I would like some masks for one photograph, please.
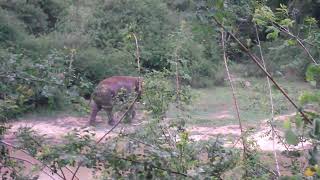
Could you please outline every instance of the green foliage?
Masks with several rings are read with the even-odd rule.
[[[97,83],[107,77],[114,75],[136,75],[137,73],[135,62],[135,58],[132,55],[132,53],[120,51],[115,49],[111,49],[107,51],[101,51],[95,48],[90,48],[79,52],[75,57],[74,66],[77,72],[82,74],[82,77],[85,77],[91,80],[95,83]]]
[[[175,100],[175,95],[176,95],[174,86],[171,82],[167,80],[169,76],[168,72],[166,73],[158,72],[154,72],[149,74],[149,75],[144,77],[143,93],[143,97],[146,108],[146,110],[151,111],[152,111],[152,114],[156,117],[160,117],[164,115],[168,109],[170,103]]]
[[[62,168],[68,166],[75,166],[80,163],[85,167],[102,172],[102,179],[115,178],[127,178],[131,179],[142,178],[180,179],[191,178],[219,178],[227,170],[234,167],[238,160],[239,155],[236,151],[225,149],[218,140],[213,140],[206,142],[194,142],[189,138],[189,134],[185,129],[183,124],[177,120],[187,118],[184,113],[185,107],[190,101],[190,93],[182,88],[179,94],[176,94],[176,90],[170,80],[170,73],[152,72],[146,77],[143,89],[145,95],[143,98],[146,109],[149,109],[152,117],[148,123],[139,128],[136,132],[128,134],[121,133],[117,136],[107,141],[97,144],[95,134],[89,130],[85,129],[81,130],[76,129],[70,134],[64,137],[60,145],[49,144],[47,140],[30,129],[20,129],[18,133],[19,147],[26,150],[37,159],[43,162],[51,167],[53,173],[57,172]],[[170,103],[177,104],[177,109],[181,111],[176,120],[167,121],[163,117],[163,113],[167,111]],[[35,140],[39,140],[39,143],[27,143]],[[167,136],[165,132],[171,132]],[[180,101],[179,105],[176,100]]]
[[[300,94],[299,101],[302,105],[305,105],[309,103],[314,103],[319,104],[320,102],[320,92],[310,93],[312,92],[304,92],[301,96]]]
[[[188,176],[193,178],[216,177],[220,177],[226,169],[234,167],[237,160],[237,153],[223,148],[220,142],[214,141],[194,143],[189,140],[187,136],[182,136],[181,141],[177,142],[177,149],[170,148],[168,149],[154,146],[146,147],[133,140],[125,141],[120,137],[113,139],[109,142],[104,142],[99,145],[94,142],[95,134],[87,130],[74,132],[65,136],[60,145],[53,145],[43,142],[41,146],[34,144],[26,144],[24,140],[30,137],[42,138],[34,132],[27,130],[28,134],[17,134],[23,138],[18,142],[23,143],[19,146],[32,154],[34,148],[39,150],[34,156],[36,159],[41,161],[50,166],[53,173],[57,173],[62,168],[68,166],[74,166],[81,161],[83,166],[94,169],[94,171],[103,171],[103,180],[111,177],[118,178],[122,177],[133,178],[151,177],[156,178],[171,178],[184,179],[184,177],[171,172],[187,173],[188,169]],[[204,161],[198,161],[204,157],[208,158]]]
[[[9,12],[4,10],[0,10],[0,39],[1,43],[0,44],[1,46],[6,45],[10,45],[14,42],[21,40],[26,36],[26,33],[22,22],[17,19],[16,17],[12,16]]]
[[[0,80],[5,83],[0,85],[2,98],[0,101],[0,109],[1,119],[13,118],[22,113],[32,110],[37,107],[46,105],[52,109],[58,109],[73,102],[81,101],[78,96],[78,87],[74,85],[80,83],[83,87],[84,83],[83,80],[76,77],[72,66],[72,52],[67,50],[63,51],[53,50],[46,56],[40,57],[36,61],[22,52],[18,54],[5,51],[1,51],[0,57],[1,69]]]
[[[0,7],[9,11],[13,12],[17,18],[24,22],[26,26],[26,30],[30,33],[37,35],[47,32],[49,29],[54,27],[65,7],[63,1],[59,0],[46,0],[42,1],[40,0],[22,1],[18,0],[8,1],[2,0],[0,3]]]
[[[299,44],[295,37],[284,40],[279,26],[298,34],[305,44],[313,43],[315,47],[320,45],[320,35],[316,17],[306,17],[303,25],[290,7],[297,7],[296,1],[277,1],[274,7],[263,6],[264,1],[242,0],[217,0],[213,1],[203,0],[112,0],[74,1],[52,0],[0,0],[0,81],[0,117],[1,121],[13,118],[40,107],[57,109],[73,103],[77,110],[86,112],[83,97],[89,97],[94,85],[104,78],[114,75],[137,75],[135,51],[136,45],[131,33],[137,34],[142,66],[142,73],[146,73],[143,91],[143,103],[150,116],[148,122],[132,134],[122,134],[100,145],[95,143],[95,136],[93,132],[76,130],[65,137],[60,145],[49,144],[46,139],[28,128],[19,130],[18,137],[20,147],[27,150],[33,156],[51,167],[54,174],[65,166],[74,166],[79,163],[96,171],[103,170],[103,178],[154,179],[185,179],[184,175],[178,175],[171,171],[179,172],[196,179],[219,179],[225,171],[232,169],[239,164],[239,156],[238,152],[224,148],[219,141],[193,142],[185,126],[186,120],[193,120],[188,111],[188,107],[192,99],[190,88],[183,85],[190,84],[194,87],[205,87],[214,84],[224,84],[224,72],[221,65],[220,36],[220,29],[212,23],[212,16],[225,25],[227,29],[234,33],[250,47],[255,46],[255,36],[251,19],[260,26],[262,45],[268,69],[273,75],[284,75],[291,78],[293,72],[300,76],[306,75],[308,81],[318,81],[318,67],[309,66],[306,73],[307,59],[302,50],[294,46]],[[319,115],[315,113],[307,113],[313,120],[313,126],[306,131],[301,117],[295,118],[295,127],[287,121],[285,136],[286,142],[290,145],[296,145],[307,136],[313,140],[313,146],[317,147],[319,139]],[[272,178],[261,165],[258,153],[252,152],[241,164],[251,178]],[[228,38],[227,45],[229,59],[240,60],[241,66],[248,63],[232,38]],[[266,99],[261,99],[260,94],[250,94],[247,110],[265,108],[268,104]],[[14,168],[19,162],[8,158],[8,149],[0,145],[0,163]],[[300,104],[319,103],[319,93],[305,93],[300,98]],[[237,67],[240,72],[248,76],[257,76],[257,66],[250,65]],[[277,91],[273,96],[278,101],[275,113],[290,109]],[[318,161],[317,148],[310,150],[309,163],[315,172]],[[166,113],[171,106],[177,112],[175,117],[166,118]],[[317,60],[319,56],[318,50],[310,50]],[[119,107],[125,105],[120,96]],[[0,125],[0,140],[4,128]],[[176,75],[180,81],[177,88]],[[265,86],[253,88],[257,91]],[[257,48],[252,49],[258,53]]]
[[[170,36],[170,46],[171,46],[168,57],[171,58],[167,61],[172,65],[170,67],[171,71],[176,71],[176,63],[178,63],[178,72],[180,77],[183,82],[188,82],[193,87],[206,87],[212,85],[221,79],[217,76],[215,76],[217,70],[218,72],[219,70],[220,51],[216,48],[217,44],[214,42],[197,42],[196,39],[198,38],[203,39],[210,34],[215,33],[207,30],[191,29],[192,25],[185,21],[182,21],[179,30]],[[210,52],[207,52],[206,48],[210,48]],[[200,27],[206,28],[204,25]],[[193,26],[199,26],[198,24]]]
[[[285,138],[287,143],[291,145],[298,145],[299,141],[298,136],[291,130],[287,130],[285,133]]]
[[[301,48],[297,47],[293,41],[293,45],[291,40],[283,42],[283,39],[279,38],[271,42],[262,42],[261,45],[267,69],[270,72],[275,76],[283,76],[289,79],[303,79],[308,65],[310,61],[306,56]],[[258,69],[256,65],[252,64],[250,60],[244,60],[241,65],[246,69],[241,70],[248,76],[264,75],[261,70]],[[256,54],[260,54],[258,47],[254,47],[252,51]],[[317,52],[311,51],[312,54],[316,54]]]
[[[98,8],[94,16],[94,20],[90,27],[89,32],[90,30],[95,45],[100,48],[115,48],[127,52],[135,52],[135,47],[132,40],[128,47],[126,40],[127,35],[132,32],[136,33],[139,40],[139,45],[141,49],[141,62],[145,68],[160,69],[168,66],[165,55],[168,50],[167,41],[167,37],[171,30],[175,28],[174,23],[173,25],[175,15],[171,13],[163,2],[156,0],[149,0],[145,1],[139,0],[114,0],[103,3]]]
[[[320,86],[320,66],[316,65],[309,65],[306,72],[306,80],[310,82],[314,82],[316,83],[316,87],[319,88]]]

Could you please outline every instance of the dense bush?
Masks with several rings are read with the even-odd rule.
[[[70,51],[66,50],[62,51],[52,50],[48,55],[34,59],[23,53],[23,49],[18,53],[2,50],[0,56],[0,79],[2,83],[0,85],[0,108],[1,120],[13,118],[22,113],[24,113],[39,107],[46,106],[52,109],[57,109],[62,107],[65,105],[75,101],[79,102],[78,89],[82,85],[84,84],[83,79],[77,79],[71,64],[72,60],[70,55]]]
[[[169,51],[168,46],[167,37],[175,28],[176,16],[171,12],[170,12],[165,3],[157,0],[149,0],[145,1],[139,0],[121,0],[119,1],[113,0],[111,1],[107,1],[98,8],[94,16],[94,23],[92,23],[90,32],[91,32],[94,43],[98,48],[115,48],[121,50],[125,50],[129,52],[135,52],[134,40],[130,43],[133,45],[128,45],[126,38],[132,32],[136,33],[139,39],[141,51],[141,59],[144,67],[158,70],[168,66],[166,54]]]
[[[15,42],[21,40],[26,36],[26,33],[24,28],[24,24],[20,21],[14,16],[9,13],[8,11],[2,10],[0,8],[0,44],[1,46],[5,46],[12,45],[14,41]]]
[[[113,49],[103,51],[95,48],[90,48],[78,53],[75,57],[74,66],[77,73],[81,74],[82,77],[86,77],[96,83],[105,78],[114,75],[135,75],[139,72],[136,69],[135,58],[132,53],[120,51]]]
[[[0,7],[9,11],[13,12],[16,16],[19,19],[25,23],[27,31],[33,34],[38,35],[42,33],[48,32],[50,29],[54,27],[60,16],[64,12],[65,4],[62,0],[34,0],[26,1],[16,0],[10,1],[0,0]]]
[[[311,62],[301,47],[297,46],[289,45],[288,42],[283,40],[284,39],[280,39],[270,42],[262,42],[262,48],[263,54],[268,71],[277,76],[285,76],[289,78],[293,78],[304,79],[305,72],[308,65]],[[237,71],[247,76],[264,76],[263,72],[259,69],[257,65],[253,64],[249,57],[246,57],[243,61],[239,66],[240,67],[235,67],[236,71]],[[253,51],[255,54],[260,55],[259,48],[254,46]],[[315,55],[316,55],[316,52],[311,52]]]

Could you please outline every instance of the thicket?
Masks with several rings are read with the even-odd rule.
[[[145,1],[137,0],[107,1],[73,1],[51,0],[42,1],[36,0],[22,1],[14,0],[10,1],[2,0],[0,4],[0,38],[2,66],[1,81],[11,83],[2,83],[1,100],[1,114],[11,118],[21,113],[27,112],[39,106],[60,107],[62,102],[57,99],[62,99],[60,93],[45,93],[44,88],[53,89],[59,89],[65,92],[77,90],[82,97],[89,98],[93,88],[100,80],[113,75],[137,75],[137,69],[134,56],[135,46],[132,33],[136,34],[140,43],[142,72],[146,73],[154,70],[162,71],[171,68],[171,61],[175,45],[179,43],[180,53],[180,63],[187,69],[190,76],[183,81],[195,87],[202,87],[209,86],[222,81],[223,77],[219,62],[220,52],[218,48],[218,42],[213,39],[218,34],[206,24],[199,22],[194,11],[197,3],[190,1],[165,1],[149,0]],[[32,95],[26,95],[16,90],[18,84],[33,92]],[[67,84],[59,85],[52,83],[57,74],[62,77]],[[29,82],[29,76],[32,76],[43,82]],[[22,95],[26,102],[22,103],[19,99]],[[52,60],[56,57],[60,60]],[[13,59],[11,65],[9,59]],[[40,71],[38,65],[42,66]]]

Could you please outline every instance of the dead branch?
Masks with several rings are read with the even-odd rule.
[[[274,109],[273,98],[271,85],[270,81],[268,77],[266,77],[269,91],[269,95],[271,110],[271,121],[270,125],[273,126],[275,125],[273,123],[274,121]],[[276,149],[275,151],[275,134],[274,129],[272,126],[272,133],[273,147],[273,152],[275,160],[277,172],[278,177],[282,176],[281,175],[281,174],[278,161]],[[260,39],[258,33],[257,25],[255,23],[254,27],[255,25],[256,38],[257,36],[259,51],[260,51],[260,55],[263,65],[264,69],[267,70],[263,54]]]
[[[231,76],[229,71],[227,59],[226,53],[225,44],[224,30],[222,28],[221,31],[221,37],[223,53],[223,56],[225,68],[228,76],[228,81],[229,79],[230,86],[232,93],[234,105],[236,112],[240,129],[241,133],[241,136],[243,148],[243,154],[245,158],[247,153],[246,140],[244,134],[244,132],[241,119],[240,116],[239,106],[237,100],[235,93],[235,89],[233,85]]]

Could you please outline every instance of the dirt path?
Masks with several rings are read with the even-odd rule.
[[[202,140],[207,140],[211,138],[215,138],[218,136],[225,141],[224,145],[228,147],[241,147],[241,143],[239,139],[241,132],[239,125],[225,125],[227,126],[213,127],[201,127],[193,126],[188,129],[191,133],[191,138],[197,141]],[[250,140],[254,140],[257,144],[259,149],[263,151],[273,151],[273,143],[271,129],[270,125],[267,124],[268,119],[264,120],[261,120],[259,127],[251,127],[249,126],[245,127],[245,131],[248,131],[252,130],[248,138]],[[294,116],[297,113],[290,113],[292,114],[283,115],[275,117],[275,121],[284,121],[289,118]],[[278,138],[274,148],[277,151],[283,151],[287,149],[281,143]],[[222,114],[216,113],[216,119],[223,119],[223,117],[230,117],[231,115],[224,112],[220,113]],[[294,148],[303,148],[301,143]],[[307,142],[302,145],[307,146],[311,143]],[[280,130],[279,135],[284,135]]]
[[[25,119],[10,123],[11,128],[4,137],[5,141],[15,144],[15,132],[21,127],[30,127],[40,134],[44,134],[54,142],[58,142],[62,137],[76,128],[88,128],[88,118],[86,117],[78,117],[67,115],[60,115],[62,116],[52,117]],[[214,127],[190,126],[188,129],[191,135],[190,137],[196,141],[219,137],[224,140],[226,147],[234,147],[241,148],[241,143],[239,139],[241,133],[238,125],[225,125],[227,126]],[[260,120],[261,124],[252,131],[249,136],[249,139],[255,140],[261,151],[269,152],[273,151],[273,143],[270,131],[271,130],[266,120]],[[116,136],[119,131],[124,128],[127,131],[134,131],[136,127],[140,126],[143,122],[144,116],[141,114],[137,114],[137,118],[130,124],[121,124],[113,131],[115,132],[109,134],[108,137]],[[107,124],[107,121],[100,116],[97,116],[97,123],[96,127],[89,127],[96,131],[96,137],[99,138],[112,127]],[[81,168],[78,175],[80,180],[89,179],[94,179],[91,174],[91,170],[85,168]],[[225,112],[217,113],[211,116],[212,119],[221,120],[232,116],[229,112],[223,111]],[[294,113],[286,115],[275,117],[275,121],[283,121],[295,115]],[[275,150],[280,152],[286,149],[281,143],[275,143]],[[14,156],[28,159],[31,161],[35,161],[22,154],[16,152]],[[39,179],[44,180],[49,179],[48,175],[41,173]],[[65,173],[68,177],[72,175],[66,171]],[[246,130],[250,130],[251,127],[246,126]],[[297,148],[301,148],[301,144],[299,144]],[[55,176],[55,180],[60,178]],[[304,146],[308,145],[305,142]]]
[[[96,134],[96,138],[102,137],[106,131],[113,126],[108,125],[107,120],[101,117],[102,116],[97,116],[96,125],[95,127],[91,126],[88,126],[88,117],[78,117],[67,115],[61,115],[56,117],[41,117],[29,119],[25,119],[9,123],[11,126],[10,130],[7,133],[4,138],[8,142],[15,142],[15,136],[14,132],[16,132],[19,128],[24,127],[30,127],[38,133],[45,135],[49,138],[53,140],[57,140],[61,139],[61,137],[71,133],[74,129],[85,128],[94,130]],[[137,114],[137,117],[133,120],[131,124],[125,124],[123,123],[118,126],[114,131],[109,134],[109,136],[115,136],[120,129],[124,128],[128,131],[134,130],[134,127],[142,124],[143,114]],[[114,116],[117,118],[117,115]]]
[[[77,117],[65,115],[50,118],[46,117],[47,118],[26,119],[15,122],[9,123],[12,127],[9,131],[5,136],[5,140],[8,142],[14,143],[15,139],[14,133],[21,127],[30,127],[34,130],[40,134],[46,134],[46,136],[54,141],[59,139],[76,128],[88,128],[88,119],[87,117]],[[188,128],[191,134],[191,138],[197,141],[202,140],[207,140],[210,138],[215,138],[219,136],[223,138],[226,146],[231,146],[240,147],[240,142],[236,143],[241,133],[238,125],[225,125],[227,126],[214,127],[192,126]],[[272,151],[273,147],[272,146],[271,133],[267,133],[271,130],[266,120],[262,120],[260,126],[250,134],[249,138],[250,138],[256,141],[262,151]],[[125,128],[126,131],[134,131],[135,127],[140,125],[143,121],[143,114],[138,114],[136,119],[133,120],[132,124],[121,124],[113,132],[109,134],[109,137],[115,136],[120,129]],[[94,127],[89,127],[91,129],[95,131],[97,138],[102,137],[107,130],[111,128],[104,119],[100,115],[97,118],[97,125]],[[221,112],[211,116],[212,119],[220,120],[232,116],[227,112]],[[277,121],[282,121],[295,115],[294,113],[291,114],[279,116],[274,119]],[[281,151],[286,150],[280,142],[275,145],[275,149]],[[246,130],[248,130],[253,127],[246,127]]]

